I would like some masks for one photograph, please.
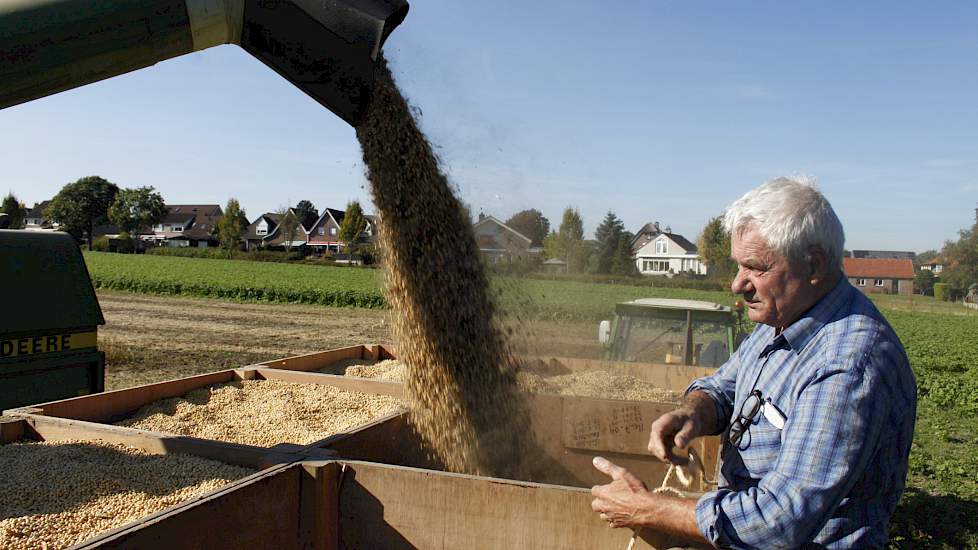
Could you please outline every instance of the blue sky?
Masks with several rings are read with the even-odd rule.
[[[579,207],[589,234],[610,209],[633,231],[653,219],[694,240],[707,220],[753,186],[781,174],[806,173],[815,177],[847,227],[847,247],[911,250],[934,248],[973,222],[978,197],[978,3],[782,3],[496,1],[483,3],[415,0],[404,24],[391,36],[386,49],[402,89],[422,114],[421,121],[461,196],[473,209],[504,218],[523,208],[538,208],[556,225],[565,206]],[[126,187],[153,185],[169,203],[220,203],[236,196],[251,217],[307,198],[320,207],[342,208],[351,198],[370,203],[353,129],[235,46],[223,46],[157,64],[146,69],[0,111],[0,194],[10,190],[29,203],[52,197],[63,184],[94,173]]]

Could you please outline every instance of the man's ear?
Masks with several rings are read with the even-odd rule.
[[[816,285],[827,279],[829,274],[829,259],[827,254],[821,247],[813,246],[808,249],[807,257],[809,270],[809,279],[812,285]]]

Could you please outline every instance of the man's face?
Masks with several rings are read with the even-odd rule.
[[[731,285],[733,293],[743,295],[749,318],[753,321],[780,328],[790,325],[816,302],[817,294],[811,280],[811,269],[808,263],[793,264],[770,248],[765,240],[754,227],[748,227],[744,232],[732,234],[731,258],[738,264],[738,271]]]

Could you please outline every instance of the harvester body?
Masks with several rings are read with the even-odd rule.
[[[164,60],[223,44],[237,44],[324,106],[354,126],[363,118],[373,83],[373,66],[387,37],[405,17],[409,6],[405,0],[6,0],[0,6],[0,109],[143,68]]]

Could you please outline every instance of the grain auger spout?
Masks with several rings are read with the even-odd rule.
[[[0,109],[146,67],[170,58],[224,44],[237,44],[354,127],[361,120],[373,83],[373,65],[386,38],[408,13],[406,0],[6,0],[0,3]]]

